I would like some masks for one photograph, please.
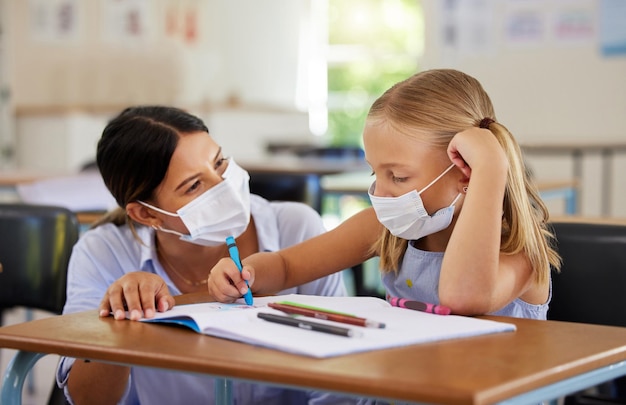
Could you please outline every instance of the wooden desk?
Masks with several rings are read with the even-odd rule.
[[[46,172],[42,171],[14,170],[7,170],[0,173],[0,187],[14,187],[19,184],[30,183],[41,180],[68,175],[70,173],[64,172],[60,172],[50,171]]]
[[[207,336],[176,327],[99,318],[96,310],[42,319],[0,328],[0,347],[19,350],[5,374],[0,400],[5,405],[19,404],[23,382],[27,372],[40,357],[48,353],[120,364],[135,365],[206,374],[231,379],[243,379],[278,385],[300,386],[315,389],[336,391],[361,396],[440,404],[468,404],[483,405],[504,401],[508,404],[523,404],[552,399],[626,374],[626,328],[548,321],[487,317],[517,324],[517,332],[481,336],[321,359],[310,358]]]
[[[572,223],[595,224],[617,225],[626,226],[626,218],[622,217],[599,217],[581,216],[575,215],[573,216],[569,215],[564,216],[550,216],[549,222],[561,222]]]

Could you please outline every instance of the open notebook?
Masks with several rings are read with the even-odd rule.
[[[253,306],[247,306],[242,299],[233,304],[215,303],[215,302],[177,306],[164,313],[158,313],[153,319],[142,319],[143,322],[162,323],[172,323],[186,326],[199,333],[279,350],[296,354],[320,358],[407,345],[495,333],[515,331],[515,325],[507,323],[461,316],[448,315],[444,316],[390,306],[385,300],[373,297],[335,297],[300,295],[293,294],[284,296],[255,297]],[[302,317],[301,319],[354,329],[358,336],[347,337],[292,327],[266,321],[257,317],[259,312],[281,315],[285,314],[266,305],[271,302],[282,302],[288,301],[350,314],[385,323],[385,328],[368,328],[323,320]]]

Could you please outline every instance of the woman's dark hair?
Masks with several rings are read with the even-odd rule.
[[[96,162],[104,182],[120,207],[125,208],[127,203],[138,200],[150,200],[156,187],[162,182],[181,134],[199,132],[209,132],[202,120],[178,108],[162,106],[139,106],[127,108],[109,122],[105,128],[97,146]]]

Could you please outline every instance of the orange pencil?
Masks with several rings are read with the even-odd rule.
[[[374,321],[364,318],[342,314],[331,311],[326,312],[325,310],[318,308],[302,307],[294,305],[275,303],[268,303],[269,307],[279,310],[288,314],[299,315],[332,321],[365,327],[378,328],[385,328],[385,324],[380,322]]]

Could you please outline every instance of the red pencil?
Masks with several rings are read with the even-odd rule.
[[[319,308],[314,309],[292,305],[276,303],[268,303],[269,307],[279,310],[288,314],[300,315],[310,317],[354,325],[365,327],[378,328],[384,328],[386,324],[359,317],[336,313],[331,311],[327,312]]]

